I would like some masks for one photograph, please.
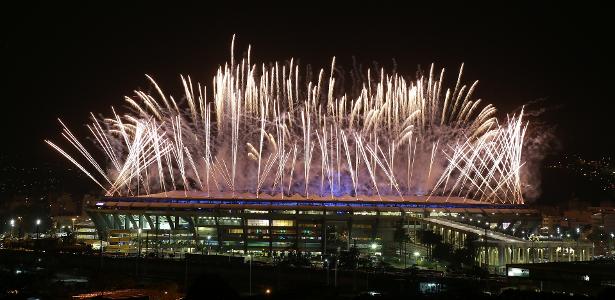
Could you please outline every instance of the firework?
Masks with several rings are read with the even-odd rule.
[[[454,88],[443,87],[444,69],[436,74],[432,64],[428,75],[421,75],[413,81],[396,73],[386,73],[384,69],[353,73],[352,89],[346,90],[342,74],[336,70],[334,58],[329,71],[321,70],[316,77],[293,62],[256,65],[251,62],[251,48],[239,62],[233,56],[233,43],[231,47],[231,61],[218,69],[210,89],[185,77],[181,77],[184,94],[180,100],[165,94],[152,77],[146,76],[155,89],[154,95],[137,90],[132,97],[126,97],[126,113],[120,114],[115,111],[107,118],[92,116],[88,128],[107,163],[99,163],[73,133],[62,123],[62,136],[78,151],[78,156],[70,154],[50,141],[45,141],[74,164],[104,190],[107,195],[138,195],[179,190],[200,191],[208,196],[221,192],[233,194],[250,193],[257,197],[274,195],[281,198],[299,195],[306,198],[351,196],[358,199],[424,196],[425,201],[434,196],[457,197],[502,203],[523,203],[520,175],[523,164],[521,157],[526,124],[522,123],[522,114],[511,117],[501,126],[495,118],[495,108],[471,97],[478,82],[468,85],[462,83],[462,64]]]

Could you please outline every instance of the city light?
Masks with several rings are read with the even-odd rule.
[[[10,222],[11,227],[14,227],[15,225],[15,220],[13,219],[11,219]]]
[[[36,220],[36,225],[40,225],[41,224],[41,220],[39,219]]]
[[[420,252],[416,251],[412,254],[416,257],[419,257],[420,256]]]
[[[371,245],[371,249],[373,250],[377,249],[378,245],[376,243],[372,243]]]

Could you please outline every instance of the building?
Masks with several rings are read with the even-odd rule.
[[[108,197],[94,203],[86,208],[103,240],[110,244],[105,251],[124,253],[141,252],[161,254],[172,254],[211,251],[227,254],[273,256],[293,252],[301,252],[316,256],[346,250],[355,246],[364,253],[393,257],[403,256],[412,252],[402,250],[396,233],[401,231],[411,237],[412,247],[420,250],[422,246],[415,238],[417,229],[428,229],[439,233],[449,243],[460,248],[469,235],[482,236],[484,242],[479,260],[494,269],[503,267],[505,263],[520,260],[529,261],[529,256],[545,255],[552,252],[543,249],[568,248],[566,242],[561,241],[558,245],[525,240],[531,229],[541,226],[541,217],[539,213],[522,205],[485,203],[463,198],[429,197],[408,197],[401,199],[366,197],[359,199],[348,196],[333,199],[317,197],[306,199],[302,197],[261,196],[257,198],[248,194],[225,195],[205,198],[202,193],[168,192],[169,193],[135,197]],[[584,248],[585,257],[567,255],[566,259],[586,259],[590,257],[588,248]],[[520,250],[531,253],[525,256],[504,253]]]

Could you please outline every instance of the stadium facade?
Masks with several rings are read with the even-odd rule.
[[[392,198],[368,197],[357,199],[352,197],[330,198],[314,197],[309,199],[297,197],[238,195],[222,195],[205,197],[203,193],[169,192],[170,193],[133,197],[107,197],[87,206],[87,212],[92,218],[106,252],[127,253],[135,252],[165,254],[214,252],[219,254],[273,256],[295,252],[305,253],[316,256],[344,251],[356,246],[362,253],[392,258],[425,255],[427,248],[419,243],[416,232],[427,229],[439,233],[446,242],[461,248],[470,234],[478,236],[482,242],[477,257],[479,263],[501,269],[506,263],[525,262],[589,259],[590,245],[531,241],[521,238],[521,232],[529,231],[540,224],[541,217],[538,212],[523,205],[486,203],[462,198],[430,197]],[[401,236],[410,237],[402,241]]]

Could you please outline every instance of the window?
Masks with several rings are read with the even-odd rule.
[[[278,210],[280,211],[276,211],[276,213],[281,214],[294,214],[297,212],[294,210]]]
[[[299,211],[299,214],[318,215],[322,215],[323,213],[322,211],[318,211],[310,210],[308,211]]]
[[[269,220],[250,219],[249,219],[247,221],[247,226],[269,226]]]
[[[321,224],[312,224],[306,223],[302,223],[298,225],[301,227],[306,228],[320,228],[321,226]]]
[[[239,228],[231,228],[233,229],[228,229],[228,233],[231,234],[241,234],[243,233],[243,229]]]
[[[383,216],[401,216],[401,212],[396,212],[392,211],[390,212],[381,212],[379,213]]]
[[[245,209],[245,213],[261,214],[265,214],[270,212],[266,210],[257,210],[249,209]]]
[[[237,226],[241,225],[241,218],[229,217],[222,217],[218,219],[219,224],[222,225],[233,225]]]
[[[291,235],[296,233],[296,231],[291,229],[279,229],[277,230],[273,230],[272,233],[275,234],[287,234]]]
[[[294,221],[292,220],[273,220],[272,222],[272,226],[278,227],[287,226],[294,226]]]
[[[354,212],[354,215],[377,215],[377,212],[375,211],[358,211]]]

